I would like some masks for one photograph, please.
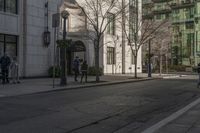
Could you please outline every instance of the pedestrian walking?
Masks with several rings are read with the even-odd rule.
[[[75,59],[73,62],[73,68],[75,76],[74,79],[75,81],[79,81],[77,79],[79,74],[79,70],[80,64],[79,57],[77,55]]]
[[[4,55],[0,58],[0,62],[2,75],[2,82],[3,84],[8,83],[9,83],[8,74],[9,76],[9,67],[11,62],[9,57],[8,57],[6,53],[4,53]]]
[[[200,63],[199,63],[197,68],[198,76],[199,76],[198,81],[197,88],[199,88],[200,84]]]
[[[84,76],[85,76],[85,81],[87,84],[87,76],[88,66],[87,61],[84,61],[82,65],[81,66],[81,84]]]
[[[13,59],[10,65],[10,70],[12,83],[17,84],[15,83],[20,83],[19,78],[18,72],[19,68],[19,63],[18,65],[17,58],[15,57],[13,57]]]

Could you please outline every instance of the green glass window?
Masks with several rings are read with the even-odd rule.
[[[156,15],[156,19],[159,20],[161,19],[161,15]]]
[[[186,23],[186,29],[194,29],[194,23]]]
[[[134,41],[134,37],[136,30],[136,21],[134,13],[134,8],[130,8],[129,22],[129,41],[132,42]]]
[[[200,52],[200,32],[197,31],[196,34],[196,46],[197,44],[196,48],[197,46],[197,52]]]

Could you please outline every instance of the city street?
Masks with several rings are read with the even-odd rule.
[[[85,88],[74,90],[57,91],[45,93],[16,96],[0,98],[0,132],[3,133],[138,133],[142,131],[178,110],[200,97],[200,89],[196,89],[196,80],[179,79],[175,80],[166,79],[164,80],[159,79],[159,80],[144,81],[140,82],[119,84],[115,85],[104,86]]]

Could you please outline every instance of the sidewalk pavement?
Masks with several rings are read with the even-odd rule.
[[[142,77],[144,78],[135,79],[134,80],[133,75],[126,75],[122,76],[118,75],[104,75],[106,76],[101,76],[101,80],[100,83],[95,83],[95,77],[93,76],[89,76],[88,79],[88,83],[80,83],[80,79],[79,78],[79,82],[75,82],[74,79],[74,77],[70,76],[67,77],[67,86],[63,86],[62,88],[59,84],[60,83],[60,79],[59,78],[55,79],[55,86],[53,89],[53,79],[51,78],[45,78],[27,79],[22,79],[20,84],[11,84],[13,83],[3,85],[3,84],[0,83],[0,97],[4,97],[22,95],[29,94],[46,92],[53,91],[57,91],[75,89],[90,87],[100,86],[114,84],[125,83],[141,81],[147,80],[151,80],[153,78],[148,78]]]
[[[62,87],[60,86],[59,85],[60,79],[56,79],[55,82],[55,86],[53,89],[53,79],[51,78],[46,78],[26,79],[22,79],[20,84],[11,84],[2,85],[0,82],[0,97],[14,96],[21,95],[37,93],[53,91],[59,91],[68,89],[74,89],[90,87],[107,85],[114,84],[124,83],[135,82],[141,81],[167,77],[172,77],[177,75],[173,74],[164,74],[160,76],[159,74],[152,74],[152,77],[154,78],[147,78],[148,75],[146,74],[140,73],[142,74],[138,74],[139,79],[134,79],[134,74],[119,74],[109,75],[105,75],[101,77],[101,82],[99,83],[95,83],[95,77],[93,76],[89,76],[88,79],[88,83],[87,83],[74,82],[74,80],[73,76],[68,76],[67,81],[68,82],[67,86]]]
[[[143,133],[200,133],[200,98],[195,101],[191,103],[185,107],[176,112],[170,116],[166,118],[149,128],[142,132]]]

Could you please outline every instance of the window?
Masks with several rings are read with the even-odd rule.
[[[130,8],[129,22],[129,39],[130,43],[134,41],[134,36],[137,31],[135,31],[136,23],[135,15],[134,12],[134,8]]]
[[[176,13],[174,14],[179,14],[179,10],[177,9],[173,11]]]
[[[196,51],[199,52],[200,52],[200,32],[196,31]]]
[[[108,22],[107,33],[113,35],[115,35],[115,15],[111,13],[108,13],[108,18],[107,16]]]
[[[4,11],[4,7],[5,3],[4,5],[4,0],[0,0],[0,11]]]
[[[129,0],[130,7],[131,6],[135,6],[136,2],[135,4],[135,0]]]
[[[6,0],[6,5],[5,3],[6,7],[6,12],[15,13],[13,14],[17,13],[17,0]]]
[[[115,48],[113,47],[107,47],[107,64],[112,65],[110,64],[115,64]]]
[[[162,18],[161,15],[156,15],[156,19],[159,20]]]
[[[0,34],[0,58],[3,54],[4,50],[4,36]]]
[[[194,29],[194,23],[186,23],[186,29]]]
[[[168,14],[166,14],[165,17],[167,19],[169,19],[170,15]]]
[[[0,55],[2,56],[5,52],[11,57],[17,56],[17,36],[9,35],[0,34]]]
[[[0,11],[9,12],[10,13],[17,14],[17,5],[18,1],[17,3],[18,0],[0,0]]]

